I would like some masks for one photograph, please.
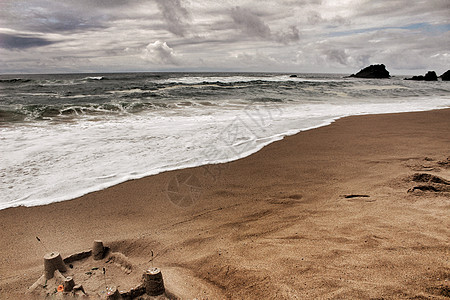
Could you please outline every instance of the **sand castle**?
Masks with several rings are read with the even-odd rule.
[[[44,255],[44,274],[28,289],[28,293],[37,297],[59,299],[83,298],[116,300],[121,299],[133,299],[140,297],[139,299],[149,299],[153,296],[166,296],[163,277],[160,268],[152,267],[142,273],[123,253],[110,251],[108,247],[104,247],[102,240],[95,240],[91,250],[75,253],[63,259],[59,252],[51,252]]]

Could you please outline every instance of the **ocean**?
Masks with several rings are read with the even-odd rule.
[[[401,76],[388,79],[357,79],[335,74],[299,74],[292,78],[290,74],[252,73],[116,73],[110,74],[0,75],[0,209],[18,206],[32,206],[67,200],[129,180],[176,169],[230,161],[250,155],[268,144],[298,132],[327,125],[342,117],[354,115],[423,111],[450,107],[450,82],[405,82]]]

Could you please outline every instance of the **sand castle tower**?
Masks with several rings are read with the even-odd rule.
[[[145,294],[149,296],[159,296],[166,293],[163,277],[160,269],[152,266],[141,275],[136,274],[132,269],[136,269],[128,258],[122,252],[110,252],[110,248],[104,246],[102,240],[95,240],[92,249],[70,255],[63,260],[59,252],[50,252],[44,255],[44,274],[28,289],[27,293],[36,296],[45,296],[52,295],[60,299],[67,299],[64,297],[81,297],[101,295],[102,299],[112,300],[127,299],[133,299],[141,296]],[[106,269],[98,267],[110,262],[112,263],[111,268],[117,271],[110,273],[114,276],[112,280],[120,283],[121,278],[119,270],[123,271],[123,275],[130,277],[137,281],[141,278],[140,283],[136,286],[130,286],[125,290],[119,290],[117,285],[107,285],[106,278]],[[96,282],[101,275],[101,269],[103,269],[103,287],[99,288],[97,283],[94,288],[91,282]],[[85,272],[80,266],[75,266],[72,264],[84,259],[83,268],[91,268],[89,272]],[[85,291],[83,286],[84,285],[89,289]],[[108,260],[102,261],[106,255]]]
[[[95,240],[93,245],[92,252],[92,253],[94,260],[102,260],[105,254],[105,248],[102,241],[100,240]]]
[[[146,294],[152,296],[157,296],[163,294],[165,291],[164,283],[161,271],[160,269],[155,267],[148,270],[143,274],[144,283]]]
[[[57,270],[63,273],[67,271],[67,269],[64,263],[60,254],[61,253],[55,252],[50,252],[52,253],[47,253],[44,257],[44,273],[46,280],[50,279],[54,277],[54,272]]]

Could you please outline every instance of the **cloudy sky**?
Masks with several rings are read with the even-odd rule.
[[[428,70],[435,70],[439,75],[450,68],[450,0],[221,0],[0,0],[0,73],[112,72],[132,71],[253,71],[339,73],[353,73],[370,64],[384,63],[392,74],[423,74]]]

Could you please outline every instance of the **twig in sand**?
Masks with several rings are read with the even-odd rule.
[[[151,251],[151,261],[150,259],[152,267],[153,268],[154,253],[152,249]]]
[[[103,270],[103,276],[104,274],[103,278],[104,276],[105,290],[107,291],[106,276],[106,270],[103,266],[102,272]]]
[[[47,253],[49,253],[50,252],[45,245],[37,235],[36,237],[37,241],[42,245],[46,252]]]

